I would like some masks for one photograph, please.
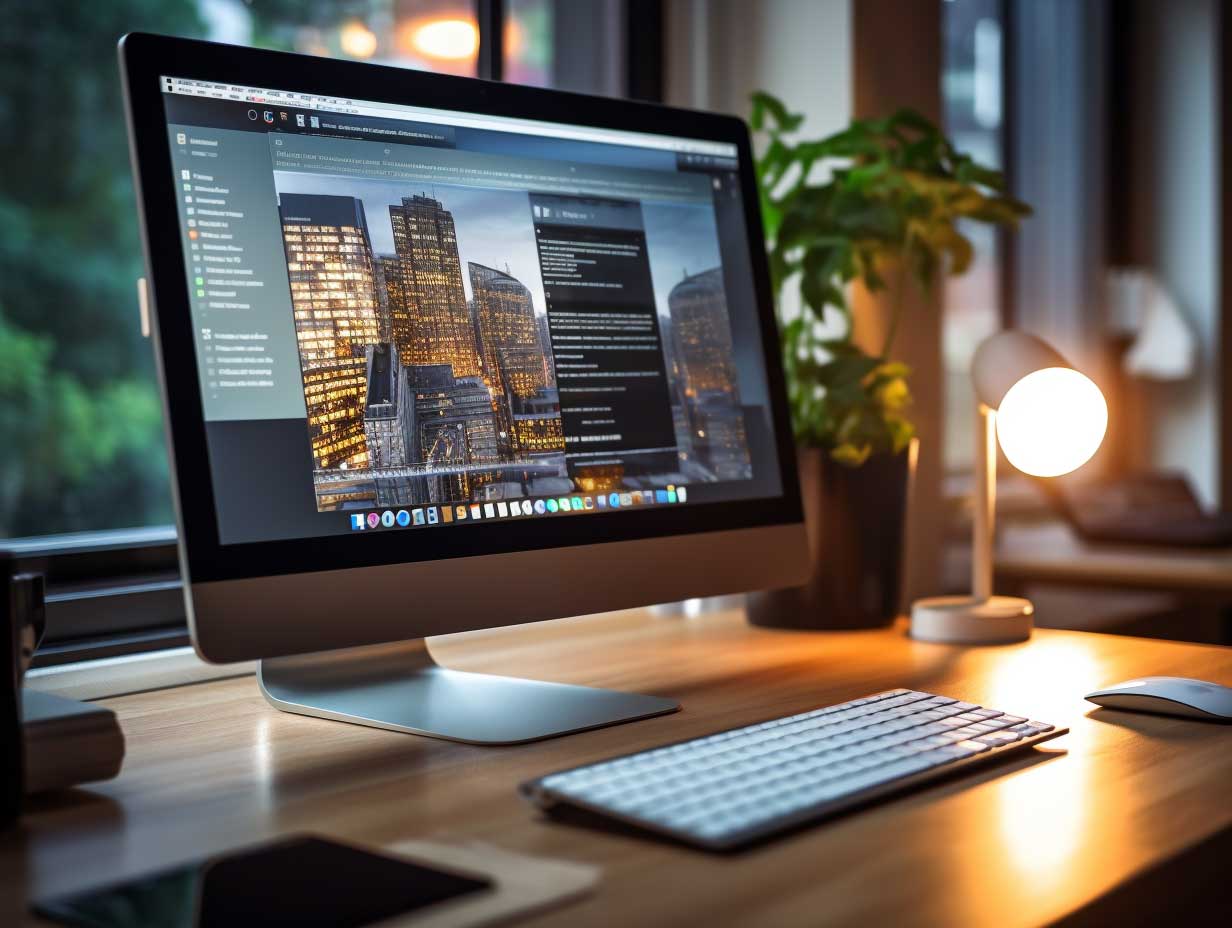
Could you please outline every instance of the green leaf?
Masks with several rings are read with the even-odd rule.
[[[1026,204],[1005,194],[1004,176],[956,149],[935,124],[917,111],[902,108],[885,117],[852,121],[846,128],[823,138],[785,141],[781,135],[799,130],[801,118],[774,96],[755,94],[751,123],[770,137],[757,168],[772,280],[777,292],[797,273],[805,314],[782,327],[784,366],[796,440],[828,448],[836,459],[856,466],[872,454],[900,452],[916,433],[909,417],[911,398],[908,367],[890,359],[870,356],[852,342],[852,309],[847,300],[846,285],[857,279],[869,290],[902,301],[903,287],[931,288],[940,273],[964,274],[976,258],[966,222],[1013,227],[1032,212]],[[814,326],[833,308],[843,314],[847,327],[842,337],[819,337]]]
[[[872,446],[868,444],[857,446],[851,443],[844,443],[831,450],[831,457],[836,461],[851,467],[857,467],[863,464],[872,453]]]
[[[759,90],[751,96],[752,104],[751,127],[756,130],[768,129],[775,132],[791,132],[797,130],[804,119],[802,115],[789,113],[782,101],[770,94]],[[774,120],[775,125],[771,127],[766,125],[767,116]]]

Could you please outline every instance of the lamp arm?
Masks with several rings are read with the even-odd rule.
[[[987,601],[993,594],[993,556],[995,521],[997,453],[996,440],[996,411],[977,401],[975,447],[975,492],[973,501],[972,596],[978,601]]]

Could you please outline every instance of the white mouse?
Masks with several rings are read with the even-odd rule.
[[[1177,677],[1156,676],[1137,678],[1094,691],[1086,695],[1086,699],[1104,707],[1151,713],[1184,716],[1208,720],[1232,722],[1232,688],[1205,681]]]

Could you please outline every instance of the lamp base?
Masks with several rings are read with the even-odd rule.
[[[984,599],[967,596],[947,596],[921,599],[912,604],[910,636],[923,641],[968,644],[999,644],[1023,641],[1029,638],[1032,630],[1034,608],[1029,600],[1015,597],[995,596]]]

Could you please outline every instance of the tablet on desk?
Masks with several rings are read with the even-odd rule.
[[[316,837],[301,836],[220,855],[128,881],[38,903],[34,912],[59,924],[81,928],[116,928],[136,925],[175,928],[226,928],[239,925],[295,925],[299,928],[355,928],[405,916],[447,902],[493,892],[494,884],[488,877],[437,868]]]

